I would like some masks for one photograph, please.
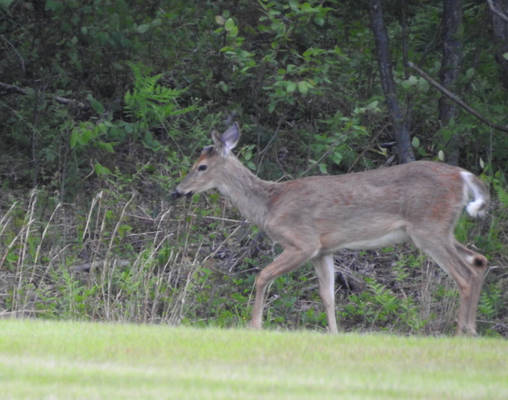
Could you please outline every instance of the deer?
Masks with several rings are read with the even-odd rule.
[[[172,195],[176,198],[215,189],[229,199],[247,221],[256,225],[282,247],[282,252],[268,265],[259,272],[255,280],[255,297],[249,327],[261,330],[266,290],[269,284],[280,275],[292,271],[310,261],[317,275],[319,291],[326,313],[329,333],[338,333],[335,309],[334,253],[342,249],[375,249],[410,241],[453,278],[458,288],[460,301],[457,319],[457,334],[476,335],[476,314],[482,286],[487,268],[487,258],[455,240],[454,229],[463,209],[472,217],[480,217],[486,214],[490,198],[488,188],[479,178],[467,170],[440,162],[420,161],[365,171],[336,175],[311,176],[279,182],[263,180],[250,171],[232,152],[240,138],[240,126],[235,122],[221,134],[214,130],[211,134],[213,144],[203,148],[199,157],[183,180],[177,185]]]

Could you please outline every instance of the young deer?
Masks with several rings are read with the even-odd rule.
[[[206,147],[183,181],[176,188],[172,196],[178,197],[216,188],[231,201],[248,220],[263,229],[271,239],[283,247],[283,252],[257,275],[256,292],[250,327],[261,328],[265,293],[268,284],[277,277],[297,268],[309,260],[313,265],[318,277],[320,295],[325,306],[330,332],[337,333],[334,292],[334,268],[333,253],[340,249],[369,249],[392,245],[411,239],[415,245],[429,256],[456,281],[460,294],[457,334],[475,334],[477,307],[487,265],[486,258],[460,244],[454,237],[454,228],[464,206],[472,217],[485,214],[489,199],[489,194],[484,184],[469,171],[442,163],[422,161],[364,172],[333,176],[315,176],[277,183],[262,180],[250,172],[232,153],[240,137],[239,127],[235,123],[221,135],[212,131],[213,146]]]

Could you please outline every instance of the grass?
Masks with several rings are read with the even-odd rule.
[[[35,320],[0,320],[0,385],[3,399],[290,399],[508,399],[508,340],[490,338],[400,337],[381,334],[343,334],[334,336],[311,332],[291,332],[208,329],[146,325],[89,323],[81,322],[54,322]]]

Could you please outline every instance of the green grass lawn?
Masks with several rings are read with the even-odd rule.
[[[71,322],[56,322],[21,320],[0,320],[0,399],[7,399],[307,399],[508,399],[508,341],[502,339],[470,338],[401,337],[379,334],[342,334],[334,336],[311,332],[291,332],[206,329],[179,327]]]

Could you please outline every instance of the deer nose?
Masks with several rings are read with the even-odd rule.
[[[183,193],[179,192],[176,188],[171,194],[171,198],[173,199],[177,199],[183,196]]]
[[[195,193],[191,191],[186,193],[182,192],[181,192],[177,189],[175,189],[171,194],[171,198],[173,199],[177,199],[185,195],[188,199],[190,197]]]

